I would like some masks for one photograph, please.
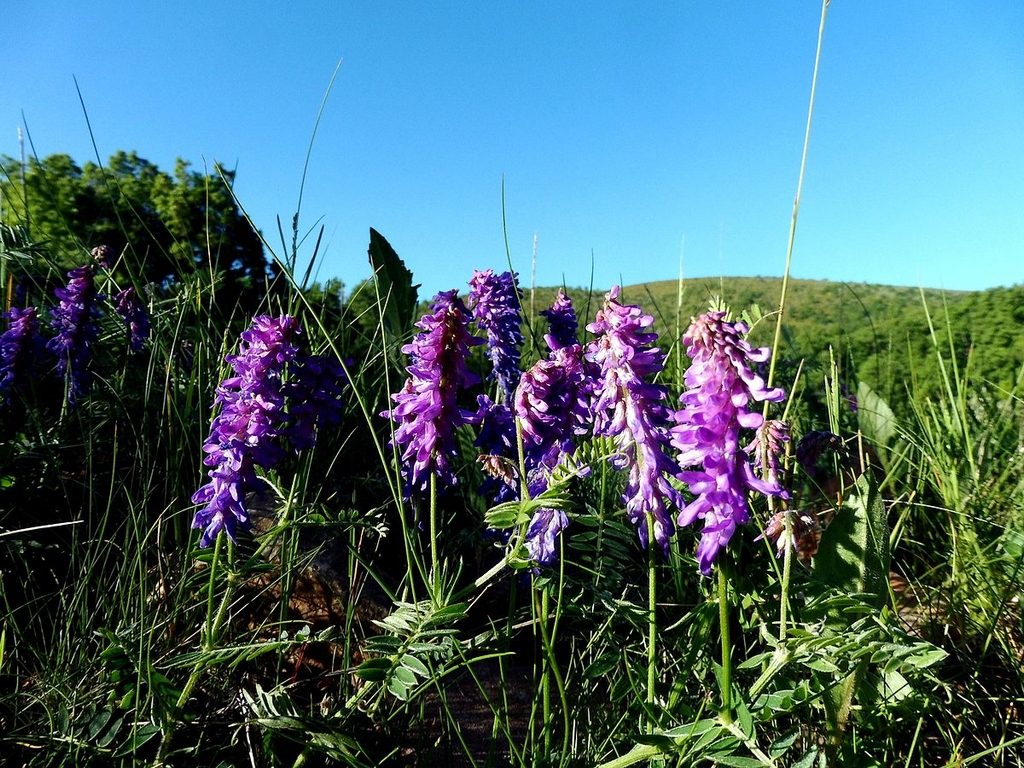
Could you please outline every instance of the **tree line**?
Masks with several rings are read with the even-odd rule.
[[[231,294],[259,291],[273,272],[265,254],[260,236],[239,208],[231,191],[236,172],[216,164],[210,173],[201,173],[179,158],[170,173],[133,152],[118,151],[103,167],[90,161],[79,166],[69,155],[59,154],[22,161],[0,155],[0,223],[23,229],[29,241],[45,249],[61,268],[74,268],[95,246],[106,245],[129,262],[133,272],[152,285],[165,286],[198,268],[209,271]]]

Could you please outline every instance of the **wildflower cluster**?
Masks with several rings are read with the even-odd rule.
[[[515,418],[509,406],[503,403],[495,403],[487,394],[480,394],[477,399],[478,408],[474,419],[479,428],[479,434],[474,444],[480,451],[478,460],[487,476],[480,488],[480,494],[498,503],[518,498],[518,474],[516,470],[518,459]]]
[[[472,318],[455,291],[439,294],[418,327],[423,331],[403,350],[410,356],[409,377],[386,416],[395,424],[392,445],[399,457],[407,499],[428,491],[432,476],[444,487],[456,484],[452,463],[457,451],[456,431],[463,426],[478,426],[482,465],[490,477],[484,487],[498,502],[516,498],[523,486],[533,498],[547,490],[553,472],[587,435],[610,438],[616,449],[611,464],[627,476],[621,501],[645,548],[652,540],[666,555],[674,529],[702,520],[703,530],[697,554],[700,571],[706,575],[737,527],[750,520],[749,492],[784,496],[779,458],[789,434],[783,422],[766,422],[748,407],[753,402],[779,402],[783,397],[782,389],[770,389],[754,370],[769,357],[768,349],[754,349],[743,339],[748,330],[745,324],[728,322],[720,311],[697,317],[683,339],[692,361],[678,413],[669,406],[667,388],[654,382],[665,362],[651,329],[654,320],[637,306],[620,303],[618,286],[612,289],[588,329],[594,338],[583,346],[577,340],[578,322],[570,300],[561,291],[551,307],[540,314],[550,323],[545,339],[550,353],[522,373],[518,371],[521,318],[513,273],[495,276],[491,270],[473,273],[469,296]],[[472,321],[487,334],[488,350],[503,402],[479,395],[475,413],[458,405],[459,393],[479,382],[466,365],[473,346],[485,343],[470,332]],[[545,565],[556,557],[559,538],[570,518],[559,509],[538,509],[526,529],[526,551],[535,562]],[[522,456],[518,455],[516,428],[522,437]],[[753,433],[746,446],[741,441],[744,429]],[[694,498],[688,502],[682,492],[687,485]]]
[[[534,515],[527,530],[525,546],[528,555],[531,560],[539,565],[550,565],[556,560],[558,553],[559,535],[569,526],[569,518],[563,510],[550,508],[541,508]]]
[[[584,357],[582,346],[575,344],[554,350],[547,359],[541,360],[524,373],[516,392],[514,403],[515,413],[521,424],[528,458],[532,458],[536,464],[553,467],[560,454],[572,451],[574,437],[588,433],[591,416],[591,397],[594,384],[592,367]]]
[[[67,272],[68,282],[53,292],[57,302],[49,311],[49,326],[54,333],[44,343],[39,326],[40,308],[32,306],[19,307],[27,301],[23,283],[13,295],[13,305],[4,316],[9,323],[0,340],[0,402],[7,403],[19,379],[23,381],[30,367],[48,360],[59,378],[64,379],[67,405],[73,409],[88,391],[93,347],[99,337],[102,304],[106,299],[96,285],[96,269],[110,267],[114,251],[105,245],[92,250],[94,261]],[[150,331],[150,321],[133,288],[127,288],[118,292],[111,300],[112,307],[123,319],[127,327],[129,350],[140,351]]]
[[[448,486],[457,482],[450,460],[456,454],[455,431],[462,425],[476,423],[476,415],[457,404],[458,391],[476,384],[480,378],[468,370],[466,363],[470,348],[483,342],[470,334],[468,326],[472,317],[455,290],[435,295],[430,312],[416,324],[422,331],[401,351],[410,356],[409,376],[402,390],[392,396],[395,406],[382,414],[396,424],[391,445],[400,455],[406,498],[410,498],[414,492],[427,492],[432,474]]]
[[[129,349],[135,353],[142,350],[145,340],[149,337],[150,329],[150,323],[148,315],[139,301],[134,288],[128,287],[117,293],[114,298],[116,312],[120,315],[127,325],[129,333]]]
[[[96,291],[92,270],[88,265],[72,270],[68,273],[69,281],[66,287],[59,288],[54,292],[60,303],[51,310],[51,326],[58,333],[46,343],[47,348],[57,357],[57,376],[66,377],[68,406],[74,407],[89,385],[88,363],[92,344],[98,333],[97,320],[100,314],[96,303],[104,298]]]
[[[546,360],[541,360],[523,374],[515,396],[515,415],[521,425],[524,444],[524,460],[531,479],[529,486],[531,494],[540,493],[547,489],[549,475],[565,455],[573,453],[575,440],[588,432],[591,419],[591,402],[594,385],[593,366],[585,360],[581,345],[574,345],[556,348]],[[555,556],[558,535],[568,526],[568,518],[562,510],[541,508],[534,515],[527,532],[526,547],[531,558],[541,564],[549,564]]]
[[[222,530],[234,541],[236,529],[250,529],[247,499],[250,493],[262,491],[264,484],[255,471],[259,467],[269,470],[284,457],[283,438],[290,438],[294,450],[310,447],[315,441],[317,423],[323,418],[336,420],[341,386],[345,380],[341,366],[318,356],[301,354],[296,343],[302,328],[293,316],[259,316],[253,319],[251,328],[242,334],[239,354],[225,356],[234,373],[217,387],[215,406],[221,406],[203,448],[210,481],[193,494],[192,502],[205,505],[195,513],[192,527],[203,530],[199,545],[208,546]]]
[[[843,440],[840,436],[828,431],[815,430],[806,433],[799,442],[796,449],[795,456],[797,462],[812,480],[819,480],[823,476],[817,464],[823,456],[832,455],[842,458],[848,457],[848,451]]]
[[[676,415],[677,424],[672,430],[672,445],[679,450],[677,459],[680,467],[694,467],[681,473],[680,478],[688,484],[696,499],[680,511],[677,522],[683,527],[701,519],[704,524],[697,554],[699,569],[707,575],[720,549],[728,544],[737,526],[750,520],[751,512],[747,498],[748,490],[780,497],[784,492],[776,478],[762,479],[754,475],[748,453],[740,448],[741,429],[757,430],[763,425],[763,416],[747,408],[751,401],[780,402],[785,395],[781,389],[767,389],[764,380],[750,367],[768,360],[768,348],[753,349],[743,337],[749,330],[742,322],[728,323],[723,312],[709,312],[696,319],[684,335],[683,340],[692,363],[685,375],[686,392],[681,396],[682,409]],[[774,466],[774,458],[765,458],[764,466]]]
[[[8,327],[0,337],[0,402],[5,404],[9,402],[11,390],[21,381],[25,380],[42,354],[43,342],[38,330],[37,312],[35,307],[20,309],[13,307],[4,316],[8,323]]]
[[[344,365],[334,357],[307,354],[297,356],[292,367],[292,376],[285,386],[285,397],[289,404],[289,423],[285,432],[294,450],[299,451],[311,448],[315,445],[318,432],[323,424],[336,424],[341,420],[343,402],[342,397],[344,388],[349,382]]]
[[[647,547],[653,524],[653,538],[666,554],[674,528],[667,504],[682,506],[682,497],[670,481],[679,471],[667,452],[669,444],[670,411],[663,404],[667,397],[666,388],[646,381],[662,370],[664,357],[660,350],[650,345],[656,340],[656,334],[645,331],[653,322],[653,317],[643,314],[639,307],[618,303],[618,287],[609,292],[594,322],[586,327],[599,337],[587,347],[587,359],[600,367],[600,378],[593,407],[595,434],[614,438],[619,453],[615,460],[616,467],[628,470],[627,485],[623,497],[629,519],[638,526],[641,542]]]
[[[469,305],[480,328],[486,332],[489,356],[493,367],[490,377],[496,380],[506,403],[510,401],[520,374],[520,349],[524,340],[520,327],[522,322],[517,276],[509,271],[497,276],[492,270],[475,271],[470,283]]]
[[[549,325],[549,333],[545,335],[545,340],[552,351],[577,344],[578,320],[573,306],[568,296],[560,289],[552,306],[540,313],[547,321]]]
[[[98,264],[105,269],[109,269],[113,266],[116,256],[114,249],[107,245],[101,245],[91,249],[91,254]]]
[[[772,515],[765,525],[764,533],[755,540],[766,539],[775,545],[777,557],[782,558],[787,549],[794,551],[805,562],[817,547],[816,537],[820,536],[821,526],[816,515],[810,511],[789,509],[783,509]],[[787,518],[791,529],[789,538],[785,534]]]

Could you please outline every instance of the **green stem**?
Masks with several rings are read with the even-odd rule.
[[[721,648],[721,664],[722,668],[721,683],[722,709],[720,715],[723,721],[727,723],[733,722],[732,711],[731,678],[732,663],[731,658],[731,642],[729,624],[728,595],[728,582],[724,567],[724,563],[720,562],[718,569],[718,593]]]
[[[569,734],[572,726],[569,720],[568,701],[564,681],[555,656],[554,630],[557,629],[557,616],[553,627],[549,627],[550,605],[550,595],[546,584],[541,591],[540,609],[541,615],[536,618],[540,631],[543,650],[541,689],[542,703],[544,754],[551,755],[552,726],[551,704],[551,684],[553,680],[558,695],[563,714],[563,727],[562,758],[567,754]]]
[[[788,612],[788,599],[792,573],[793,549],[793,516],[791,510],[784,510],[784,529],[782,534],[785,545],[783,560],[783,571],[780,600],[779,637],[780,643],[785,640],[787,632]]]
[[[657,623],[656,614],[656,558],[654,536],[654,514],[648,511],[647,516],[648,544],[647,548],[648,586],[648,607],[649,615],[647,645],[647,708],[648,712],[647,733],[652,734],[655,729],[655,720],[654,713],[656,681],[657,677],[656,662]]]
[[[203,647],[206,649],[213,622],[214,610],[215,581],[224,537],[218,534],[215,540],[213,556],[210,565],[210,575],[207,590],[207,605],[203,636]],[[179,709],[183,702],[179,700]]]
[[[663,754],[663,749],[659,746],[643,744],[637,744],[630,752],[612,760],[601,764],[598,768],[626,768],[644,762],[649,762],[655,758]]]
[[[553,669],[563,717],[562,752],[561,750],[560,766],[569,753],[569,739],[572,728],[571,727],[569,705],[565,684],[556,660],[553,655],[553,650],[558,631],[559,621],[561,615],[560,608],[563,603],[565,582],[565,568],[564,537],[559,536],[559,576],[555,615],[552,627],[551,637]]]
[[[551,676],[551,669],[553,665],[553,650],[551,646],[548,627],[549,607],[549,593],[546,587],[541,591],[541,608],[539,617],[544,653],[542,664],[542,701],[544,754],[551,755],[551,704],[550,700]]]
[[[437,504],[438,494],[436,473],[431,473],[430,482],[430,500],[429,523],[431,570],[430,569],[431,599],[436,605],[440,605],[441,600],[440,591],[440,575],[438,561],[438,516]]]
[[[234,569],[234,548],[232,542],[228,539],[228,574],[227,583],[215,616],[208,625],[203,645],[205,651],[209,652],[214,650],[218,641],[221,627],[227,612],[228,607],[233,597],[237,578]]]

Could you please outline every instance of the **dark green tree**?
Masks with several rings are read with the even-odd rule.
[[[45,246],[63,268],[81,265],[84,253],[99,245],[108,245],[129,262],[130,269],[148,282],[166,286],[199,269],[226,288],[262,290],[270,271],[260,237],[236,205],[231,189],[235,172],[216,165],[210,174],[197,172],[179,158],[171,175],[133,152],[116,152],[105,167],[89,162],[79,167],[69,155],[59,154],[21,164],[12,158],[0,157],[0,222],[23,227],[34,242]]]

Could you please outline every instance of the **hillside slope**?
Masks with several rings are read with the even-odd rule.
[[[932,394],[941,381],[929,319],[945,359],[954,359],[961,371],[966,370],[974,381],[1001,388],[1010,388],[1024,365],[1024,285],[974,292],[925,289],[858,283],[804,280],[790,280],[782,339],[778,353],[790,370],[801,360],[807,373],[820,376],[828,368],[830,347],[844,377],[865,382],[891,400],[905,400],[909,389],[918,397]],[[770,344],[775,329],[774,316],[782,289],[781,277],[688,278],[681,286],[674,279],[623,287],[623,300],[639,304],[653,316],[664,347],[684,329],[692,316],[704,311],[713,297],[720,296],[737,314],[756,306],[765,317],[751,332],[754,344]],[[587,323],[602,300],[603,291],[568,288],[582,321]],[[549,305],[557,289],[538,288],[531,302],[536,312]],[[531,298],[529,289],[523,299],[530,311]]]

